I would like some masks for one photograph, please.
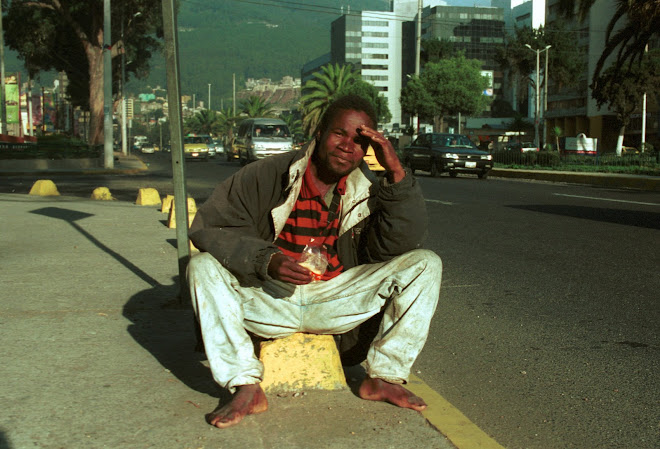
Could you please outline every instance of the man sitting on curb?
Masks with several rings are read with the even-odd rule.
[[[345,96],[332,103],[323,116],[314,140],[301,150],[263,159],[247,166],[217,186],[208,200],[199,208],[190,230],[190,239],[201,252],[190,260],[188,278],[194,306],[214,380],[233,394],[232,400],[207,415],[207,422],[222,429],[236,424],[249,414],[264,412],[269,405],[261,386],[263,366],[256,356],[250,334],[269,339],[283,338],[297,332],[344,335],[378,314],[379,326],[368,349],[365,378],[359,388],[360,398],[381,401],[420,411],[426,408],[424,400],[404,388],[412,365],[424,345],[439,296],[442,267],[440,258],[431,251],[420,249],[427,227],[425,204],[417,181],[403,168],[390,142],[375,130],[377,119],[370,103],[357,96]],[[297,262],[306,246],[318,246],[327,259],[327,271],[317,275]],[[381,179],[372,174],[362,160],[370,144],[387,174]]]

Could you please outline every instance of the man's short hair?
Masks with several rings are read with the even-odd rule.
[[[338,116],[341,111],[351,110],[363,112],[370,118],[372,127],[376,126],[378,122],[376,113],[371,102],[360,96],[356,95],[345,95],[332,102],[323,115],[317,129],[317,134],[323,134],[327,129],[332,121]]]

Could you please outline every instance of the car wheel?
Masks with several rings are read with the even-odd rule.
[[[457,177],[458,173],[454,171],[450,171],[449,173],[450,177],[455,178]]]
[[[408,159],[407,159],[404,164],[407,168],[408,167],[412,175],[416,174],[415,173],[415,170],[412,165],[411,161]]]
[[[438,168],[437,162],[435,161],[431,161],[430,172],[430,176],[432,177],[437,177],[440,171]]]
[[[487,179],[488,175],[488,172],[486,171],[479,173],[478,176],[479,179]]]

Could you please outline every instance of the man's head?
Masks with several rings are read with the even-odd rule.
[[[370,119],[371,123],[367,123],[367,126],[375,128],[377,121],[377,116],[372,104],[362,97],[355,95],[345,95],[332,102],[322,117],[315,134],[318,136],[324,133],[331,121],[342,111],[348,110],[363,111]]]
[[[328,183],[337,181],[342,177],[347,175],[359,166],[365,154],[369,144],[368,140],[362,136],[359,128],[363,125],[374,129],[376,123],[375,114],[370,103],[360,97],[354,96],[347,96],[339,99],[331,104],[322,119],[317,132],[317,146],[313,159],[319,178]]]

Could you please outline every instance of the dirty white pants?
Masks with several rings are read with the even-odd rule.
[[[236,386],[258,383],[263,380],[263,365],[255,356],[253,344],[247,331],[265,338],[282,338],[297,332],[320,334],[341,334],[354,328],[385,308],[379,330],[368,352],[366,369],[369,376],[395,383],[407,382],[411,366],[424,346],[439,296],[442,270],[441,259],[432,251],[419,249],[406,253],[387,262],[354,267],[329,280],[298,286],[274,280],[265,281],[260,287],[242,287],[234,276],[208,253],[200,253],[192,258],[188,267],[188,278],[194,308],[200,323],[206,352],[215,382],[233,392]]]

